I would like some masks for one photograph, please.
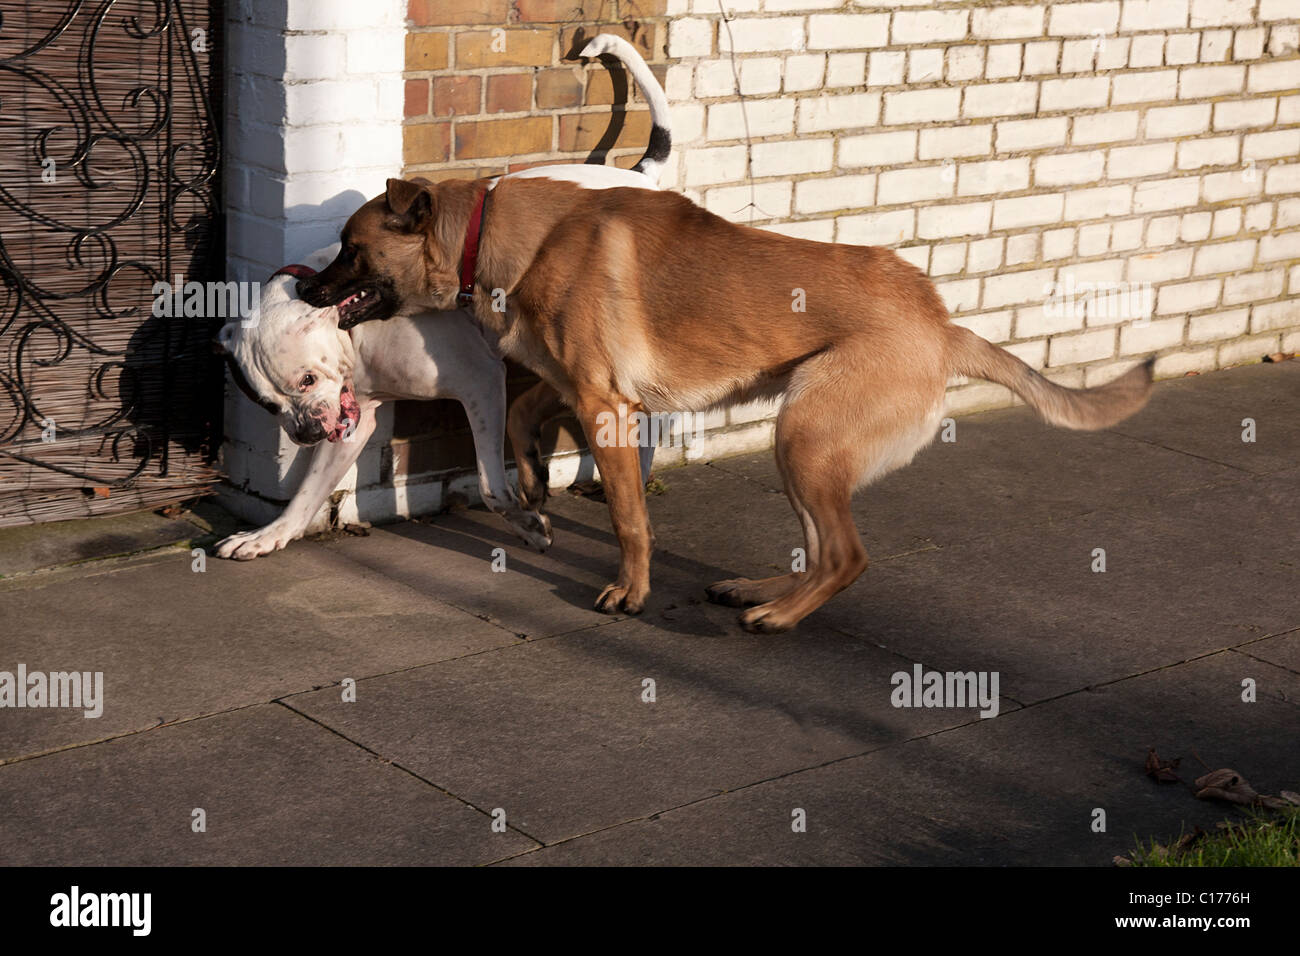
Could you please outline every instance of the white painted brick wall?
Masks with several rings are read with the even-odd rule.
[[[895,166],[907,163],[916,157],[918,135],[916,131],[905,131],[878,133],[847,137],[840,140],[839,155],[840,164],[847,167],[864,166]]]
[[[337,239],[339,227],[361,202],[383,190],[385,178],[401,174],[405,0],[376,0],[362,5],[345,0],[288,0],[280,4],[231,4],[227,11],[228,60],[226,105],[227,257],[231,279],[260,282],[281,266]],[[273,419],[232,387],[227,389],[222,467],[230,478],[220,494],[222,505],[252,521],[268,521],[292,494],[302,471],[299,448],[291,443]],[[378,448],[391,436],[390,415],[382,414],[377,434],[342,487],[354,490],[378,476]],[[355,494],[342,507],[343,520],[357,521]],[[372,508],[371,519],[394,516]],[[323,527],[327,514],[320,514],[314,526]]]
[[[978,126],[955,126],[924,129],[919,132],[919,155],[921,159],[939,159],[988,155],[992,150],[993,125],[980,125]]]
[[[962,116],[982,118],[1034,113],[1038,102],[1039,94],[1038,84],[1034,82],[1013,82],[970,86],[965,87],[962,109]]]
[[[707,185],[735,181],[744,177],[748,160],[748,151],[744,145],[722,147],[694,148],[687,151],[684,158],[684,182],[687,187]]]
[[[887,45],[889,16],[885,14],[837,14],[833,15],[815,15],[808,18],[808,47],[815,50],[852,49],[881,47]]]
[[[832,166],[834,147],[834,139],[828,137],[821,139],[806,139],[795,141],[762,143],[753,146],[753,174],[758,177],[777,176],[828,171]],[[744,147],[740,147],[743,155]]]
[[[1044,24],[1044,8],[1040,6],[1008,6],[975,9],[972,14],[971,33],[973,37],[981,39],[1003,39],[1036,37],[1042,35]]]
[[[859,174],[801,180],[796,184],[795,211],[802,214],[822,213],[835,210],[867,207],[874,204],[877,178],[875,174]]]
[[[958,196],[1001,194],[1019,191],[1028,187],[1030,178],[1030,162],[1028,158],[1009,159],[972,163],[963,163],[958,170]]]
[[[757,19],[738,17],[718,33],[718,50],[724,53],[734,51],[740,53],[787,51],[793,49],[802,49],[805,44],[805,23],[802,18],[780,17]]]
[[[793,133],[796,104],[793,99],[767,99],[758,101],[716,103],[708,107],[707,138],[711,140],[729,140],[744,139],[747,133],[754,138]]]
[[[927,89],[890,93],[885,95],[885,123],[888,125],[951,121],[958,119],[961,91],[956,89]]]
[[[1300,36],[1295,0],[1024,0],[970,4],[901,0],[765,0],[757,10],[750,1],[728,8],[742,76],[750,60],[756,89],[774,89],[771,61],[782,61],[780,90],[746,99],[755,142],[745,144],[738,108],[712,103],[707,139],[682,143],[677,153],[688,187],[705,189],[704,202],[745,207],[749,195],[739,150],[748,150],[768,220],[750,210],[732,216],[789,234],[889,246],[939,279],[942,298],[963,323],[1070,382],[1100,382],[1143,353],[1158,352],[1160,374],[1178,374],[1251,358],[1251,349],[1300,341],[1300,320],[1284,304],[1300,293]],[[1155,304],[1153,321],[1137,325],[1115,318],[1045,314],[1043,285],[1067,273],[1077,280],[1150,283]],[[697,67],[694,88],[678,89],[673,99],[731,96],[731,60],[712,49],[727,49],[715,5],[696,0],[684,31],[670,30],[669,50]],[[973,383],[953,393],[958,408],[1006,400],[1005,391]]]
[[[913,11],[901,10],[893,14],[892,28],[890,35],[892,43],[899,45],[933,43],[931,42],[960,40],[967,34],[969,12],[964,10],[926,11]]]
[[[797,128],[799,133],[820,132],[836,130],[851,130],[876,124],[880,114],[881,97],[879,93],[870,92],[854,94],[831,94],[805,98],[800,101]]]
[[[917,234],[920,239],[941,239],[962,236],[980,236],[987,232],[991,220],[992,204],[988,202],[957,205],[932,206],[919,210]]]
[[[1007,153],[1064,145],[1069,127],[1069,118],[1060,117],[1013,121],[1005,121],[997,123],[997,133],[996,146],[999,153]]]

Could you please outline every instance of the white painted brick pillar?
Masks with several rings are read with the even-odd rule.
[[[387,177],[401,174],[402,162],[403,80],[406,0],[234,0],[227,6],[226,159],[227,267],[230,279],[263,282],[272,272],[337,239],[342,223],[365,199],[382,192]],[[230,483],[221,488],[220,503],[246,519],[262,523],[275,516],[297,487],[310,454],[292,444],[271,416],[228,385],[222,463]],[[378,484],[381,448],[392,437],[387,405],[366,451],[341,487],[354,490]],[[355,493],[346,497],[341,518],[356,521]],[[323,510],[314,525],[321,528],[329,515]]]

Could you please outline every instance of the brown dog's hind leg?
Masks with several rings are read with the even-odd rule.
[[[590,449],[600,474],[615,534],[620,546],[620,565],[617,580],[602,590],[594,605],[597,610],[607,613],[625,612],[633,615],[643,610],[649,591],[649,563],[653,544],[639,462],[638,446],[628,440],[618,410],[632,404],[617,397],[578,395],[578,418],[588,437]],[[610,422],[617,423],[615,440],[608,440]]]
[[[845,346],[821,357],[816,366],[805,368],[788,397],[776,425],[776,452],[789,497],[803,516],[810,560],[809,569],[786,592],[744,612],[739,619],[744,628],[756,632],[786,631],[860,576],[869,561],[849,508],[853,489],[907,463],[932,438],[942,409],[943,379],[938,372],[919,365],[905,378],[892,371],[888,388],[872,388],[874,367],[868,353]]]
[[[568,410],[558,391],[545,382],[540,382],[515,398],[510,406],[507,421],[507,430],[517,468],[521,500],[525,508],[539,511],[546,499],[549,479],[548,468],[542,460],[539,444],[542,428],[547,422]]]
[[[850,499],[853,480],[846,455],[809,458],[802,471],[795,472],[789,485],[789,494],[801,502],[810,515],[818,541],[818,562],[805,573],[788,576],[795,584],[782,595],[741,613],[740,623],[747,630],[755,632],[777,632],[789,629],[835,594],[852,583],[867,566],[867,556],[852,519]],[[778,445],[778,455],[790,453]]]
[[[805,569],[762,579],[737,578],[716,582],[705,589],[708,600],[721,605],[735,607],[746,607],[775,600],[792,590],[816,567],[818,555],[816,528],[809,513],[792,493],[788,479],[784,482],[787,495],[803,526],[805,541]]]

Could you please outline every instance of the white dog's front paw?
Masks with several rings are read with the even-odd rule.
[[[534,550],[540,553],[546,551],[552,543],[553,538],[550,520],[545,514],[533,511],[520,511],[506,517],[507,522],[514,533]]]
[[[282,549],[299,536],[287,528],[273,524],[256,530],[233,534],[219,542],[213,551],[219,558],[239,560],[249,560]]]

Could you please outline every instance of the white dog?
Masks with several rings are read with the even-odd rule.
[[[543,551],[551,542],[550,522],[539,511],[523,508],[505,473],[503,440],[506,418],[505,365],[468,310],[395,316],[386,322],[365,323],[343,332],[339,327],[340,307],[313,308],[295,295],[297,277],[325,267],[339,250],[337,244],[314,254],[297,274],[278,274],[263,286],[258,319],[247,328],[235,320],[222,328],[217,343],[227,356],[234,381],[250,398],[279,417],[281,425],[297,444],[317,445],[304,481],[282,514],[263,528],[231,535],[215,546],[218,557],[246,560],[278,550],[301,536],[356,460],[375,427],[375,411],[382,402],[399,399],[455,399],[465,407],[474,437],[480,492],[487,507],[504,518],[512,530],[530,546]],[[629,187],[655,189],[672,145],[666,96],[634,46],[615,36],[602,33],[583,48],[583,58],[611,54],[626,66],[649,105],[653,127],[647,152],[634,169],[579,164],[539,167],[509,175],[561,179],[594,189]],[[642,455],[643,472],[648,471],[649,456]]]

